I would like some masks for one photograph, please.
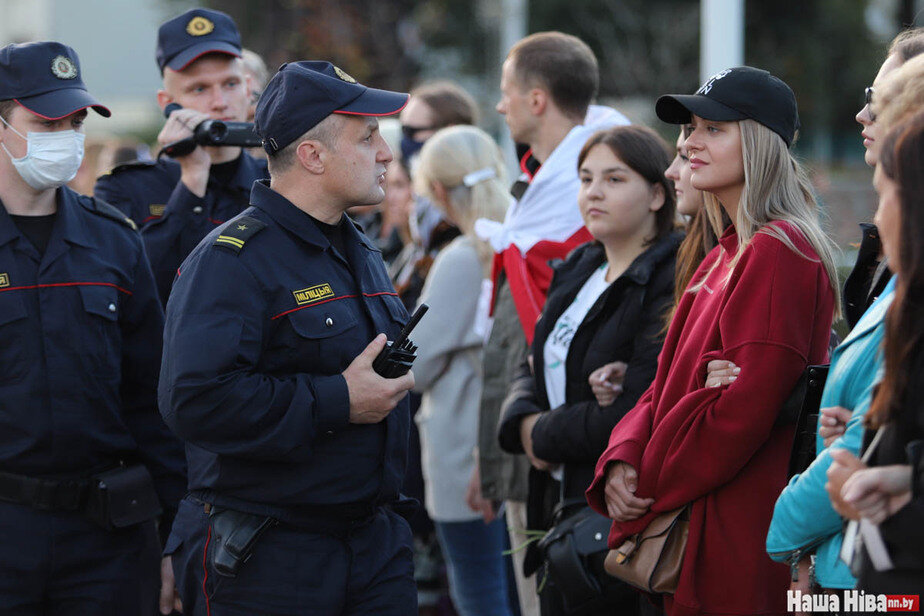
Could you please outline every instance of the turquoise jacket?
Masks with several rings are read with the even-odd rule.
[[[858,455],[863,439],[863,418],[870,404],[874,387],[881,377],[881,344],[884,332],[884,317],[894,295],[894,276],[882,294],[870,307],[844,341],[832,354],[831,366],[821,401],[821,408],[840,406],[853,411],[844,434],[825,450],[821,436],[816,439],[817,457],[804,473],[794,476],[777,501],[766,541],[766,551],[776,561],[790,561],[797,550],[802,554],[816,552],[815,575],[822,588],[842,589],[854,588],[856,583],[847,566],[839,557],[842,539],[842,519],[833,509],[825,489],[826,473],[831,463],[829,451],[835,448],[845,448]]]

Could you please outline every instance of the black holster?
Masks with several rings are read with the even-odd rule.
[[[86,506],[84,511],[87,518],[107,529],[125,528],[158,517],[163,511],[156,493],[150,473],[142,464],[113,469],[90,477]]]
[[[243,563],[251,557],[257,541],[266,530],[278,523],[274,518],[213,507],[210,514],[210,523],[212,531],[209,559],[214,570],[217,574],[227,577],[236,577]]]

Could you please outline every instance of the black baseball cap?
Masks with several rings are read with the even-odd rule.
[[[685,124],[691,122],[691,113],[711,121],[735,121],[745,119],[753,119],[778,134],[790,147],[800,126],[794,93],[786,83],[764,70],[746,66],[726,69],[712,76],[692,95],[663,95],[656,101],[656,113],[661,120],[674,124]]]
[[[57,42],[33,42],[20,44],[11,44],[0,49],[0,100],[13,100],[34,114],[49,120],[57,120],[82,109],[91,108],[104,117],[109,117],[111,112],[88,93],[82,78],[78,56],[71,47]]]
[[[158,31],[156,59],[161,72],[167,67],[175,71],[181,71],[196,59],[207,53],[222,53],[237,57],[242,56],[242,47],[240,35],[234,21],[224,12],[206,9],[192,9],[162,24]]]
[[[256,108],[254,120],[257,134],[262,137],[264,149],[271,154],[284,148],[332,113],[366,116],[387,116],[400,112],[408,102],[409,94],[369,88],[358,83],[355,79],[335,65],[322,61],[301,61],[283,64],[264,89]]]

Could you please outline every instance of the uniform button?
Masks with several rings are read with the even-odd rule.
[[[108,310],[111,312],[115,312],[116,310],[117,309],[115,304],[114,303],[110,303],[108,306]]]
[[[192,211],[196,214],[200,214],[203,212],[203,208],[200,206],[195,206]]]
[[[332,327],[333,325],[333,320],[329,317],[328,317],[325,322],[325,325],[328,327]]]
[[[326,433],[328,436],[332,436],[334,435],[334,431],[332,430],[327,430]]]

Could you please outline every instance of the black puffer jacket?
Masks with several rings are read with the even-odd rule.
[[[596,461],[605,449],[613,427],[631,409],[653,380],[663,340],[665,315],[672,303],[676,251],[682,238],[681,234],[673,233],[657,241],[638,257],[625,272],[608,287],[590,310],[574,335],[566,362],[566,404],[550,411],[544,378],[543,348],[552,328],[589,277],[605,260],[605,251],[599,243],[591,242],[576,248],[565,261],[556,266],[543,312],[536,326],[532,348],[534,372],[524,363],[517,371],[505,402],[498,430],[501,447],[510,453],[523,453],[519,431],[520,422],[525,415],[542,413],[532,433],[535,454],[546,461],[564,464],[564,498],[583,498],[584,491],[591,482]],[[613,360],[628,363],[622,392],[611,405],[601,408],[596,402],[588,381],[589,373]],[[540,477],[551,479],[549,474],[533,470],[530,484],[531,528],[547,527],[535,518]],[[547,501],[541,508],[550,513]]]

